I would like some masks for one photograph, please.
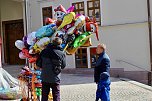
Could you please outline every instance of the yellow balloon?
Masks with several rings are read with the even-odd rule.
[[[74,19],[75,21],[75,13],[73,12],[68,13],[70,14],[65,15],[61,24],[58,28],[58,30],[59,30],[64,27],[64,26],[70,24]]]

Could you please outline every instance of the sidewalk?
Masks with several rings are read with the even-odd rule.
[[[96,85],[93,81],[93,75],[91,74],[85,74],[81,72],[77,72],[69,74],[70,73],[62,73],[61,76],[61,101],[94,101],[95,99]],[[115,78],[111,77],[111,82],[112,80],[111,87],[111,101],[152,101],[152,87],[146,85],[141,83],[124,78]],[[11,75],[15,76],[21,71],[19,71],[21,67],[12,66],[10,67],[3,68],[8,71]]]

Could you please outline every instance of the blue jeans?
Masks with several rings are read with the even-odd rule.
[[[48,97],[50,90],[51,87],[52,89],[53,101],[60,101],[60,85],[59,84],[61,83],[50,83],[42,82],[42,100],[40,101],[48,101]]]
[[[96,100],[94,101],[99,101],[100,98],[101,100],[102,101],[110,101],[110,85],[108,84],[106,85],[101,82],[98,82],[97,86],[96,95]]]

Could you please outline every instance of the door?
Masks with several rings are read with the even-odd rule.
[[[87,57],[87,48],[79,48],[76,53],[75,56],[76,68],[88,68]]]
[[[22,39],[24,35],[24,33],[23,20],[15,20],[11,21],[7,21],[1,23],[3,23],[4,42],[4,53],[5,63],[9,64],[10,65],[20,65],[25,64],[25,60],[20,59],[18,53],[19,55],[20,50],[15,47],[15,41],[18,40],[22,40]]]
[[[98,57],[96,53],[96,47],[92,47],[91,49],[90,47],[90,58],[91,68],[94,68],[96,63],[96,61]]]

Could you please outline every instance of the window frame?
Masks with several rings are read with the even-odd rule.
[[[89,14],[90,16],[90,11],[91,9],[93,13],[91,17],[95,18],[97,23],[99,24],[97,25],[101,25],[101,18],[100,7],[100,0],[90,0],[92,1],[87,1],[87,14],[90,18]],[[94,16],[96,16],[95,13],[97,9],[99,13],[98,17],[99,15],[99,19],[98,21],[96,17]],[[97,2],[98,5],[99,6],[95,7],[95,2],[98,1],[99,3],[99,5]],[[89,7],[90,5],[91,2],[93,4],[92,7]]]
[[[81,14],[80,12],[83,11],[83,15],[85,15],[85,6],[84,6],[84,1],[81,2],[75,2],[75,3],[72,3],[73,6],[77,5],[78,9],[74,9],[74,11],[76,14]],[[80,9],[80,5],[84,7],[82,9]],[[81,4],[79,5],[79,4]]]
[[[51,10],[53,10],[52,6],[47,6],[49,7],[42,7],[42,13],[43,25],[45,25],[45,19],[47,18],[51,18],[52,20],[53,15],[53,11]],[[46,12],[46,14],[43,13]],[[49,13],[50,13],[50,14],[49,15]]]

